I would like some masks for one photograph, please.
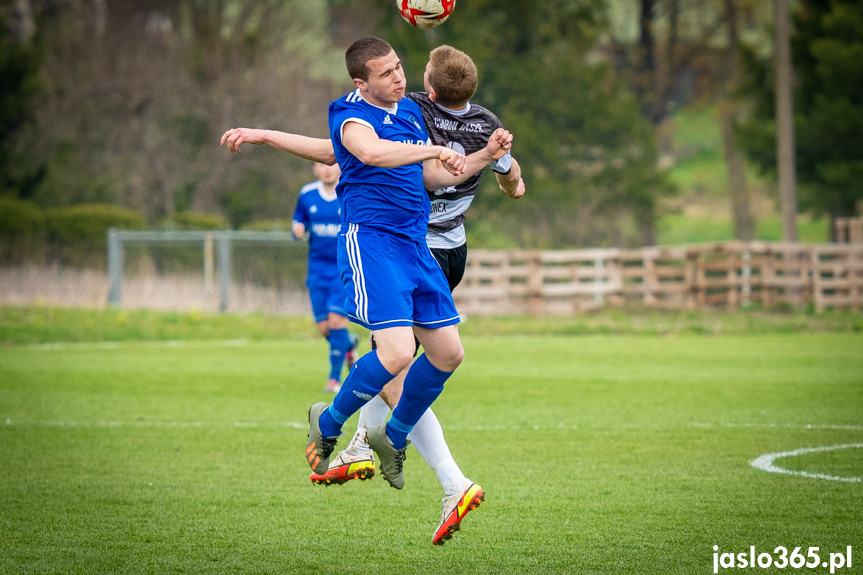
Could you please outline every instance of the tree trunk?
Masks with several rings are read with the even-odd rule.
[[[35,26],[32,7],[30,0],[15,0],[7,25],[12,39],[17,41],[24,42],[29,41],[35,33]]]
[[[641,97],[644,114],[655,125],[654,116],[656,107],[657,95],[655,88],[656,75],[655,41],[653,32],[654,0],[641,0],[640,30],[638,64],[636,81],[638,93]]]
[[[783,241],[796,242],[798,238],[796,221],[797,213],[796,190],[796,160],[794,142],[793,107],[792,100],[792,71],[790,51],[790,21],[788,7],[788,0],[776,0],[776,73],[777,77],[776,96],[777,148],[779,183],[779,191],[782,215],[782,233]]]
[[[746,184],[744,156],[737,145],[734,133],[734,119],[736,115],[736,106],[731,102],[726,100],[720,103],[720,119],[723,144],[723,151],[726,163],[729,182],[734,231],[734,237],[739,240],[748,241],[755,239],[755,218],[753,214],[751,196]]]
[[[746,185],[744,159],[735,138],[734,129],[739,108],[734,98],[739,86],[740,68],[740,53],[735,0],[725,0],[725,8],[728,31],[728,45],[725,64],[725,80],[720,103],[720,120],[724,155],[728,174],[735,239],[750,241],[755,238],[755,219],[752,212],[751,197]]]
[[[679,0],[671,0],[669,8],[668,25],[669,30],[665,56],[662,60],[663,64],[657,75],[656,84],[657,101],[655,103],[652,117],[655,127],[660,169],[666,169],[672,167],[674,160],[674,132],[671,114],[672,108],[671,104],[679,68],[677,50],[679,10]]]
[[[642,246],[652,246],[656,245],[655,221],[656,219],[655,215],[652,210],[648,212],[636,211],[635,218],[639,236]]]
[[[108,20],[106,0],[93,0],[94,20],[94,26],[95,38],[100,41],[104,40],[107,28],[107,20]]]

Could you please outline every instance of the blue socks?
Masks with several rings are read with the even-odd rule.
[[[352,344],[347,328],[331,329],[328,339],[330,346],[330,352],[329,357],[331,366],[330,379],[334,379],[341,382],[341,374],[345,359],[345,355],[350,351]]]
[[[428,408],[442,392],[446,381],[453,373],[440,370],[431,364],[426,355],[422,353],[416,360],[405,378],[404,387],[401,398],[386,426],[386,433],[396,449],[402,449],[405,445],[407,436]]]
[[[402,396],[386,426],[386,433],[396,449],[404,448],[407,436],[428,408],[442,392],[445,383],[452,373],[440,370],[431,364],[426,355],[422,354],[417,359],[409,371],[405,380]],[[372,399],[394,376],[384,368],[377,356],[377,349],[363,355],[355,365],[344,382],[341,389],[328,409],[321,414],[319,422],[320,429],[324,437],[336,437],[340,435],[343,424],[366,403]]]
[[[388,372],[378,358],[377,349],[363,355],[357,362],[342,385],[341,389],[328,409],[322,413],[319,422],[320,429],[324,437],[338,437],[341,433],[341,428],[346,420],[381,391],[384,385],[393,379],[394,375]]]

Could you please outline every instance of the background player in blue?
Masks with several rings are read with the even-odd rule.
[[[348,319],[344,308],[345,300],[344,286],[339,276],[337,260],[337,236],[341,227],[340,206],[336,192],[336,186],[339,180],[340,170],[337,164],[331,165],[315,163],[312,172],[319,179],[304,186],[300,191],[292,221],[292,232],[299,239],[308,237],[308,264],[306,284],[309,291],[313,315],[320,333],[330,344],[330,372],[324,391],[335,393],[339,392],[342,369],[346,362],[349,370],[353,363],[357,338],[347,332]]]

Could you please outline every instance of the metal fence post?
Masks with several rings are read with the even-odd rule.
[[[123,274],[123,253],[122,244],[119,231],[114,228],[110,228],[107,233],[108,253],[108,266],[110,286],[109,293],[109,305],[113,307],[120,307],[121,303],[122,280]]]
[[[217,238],[218,252],[219,279],[220,301],[219,311],[225,313],[229,307],[229,296],[231,272],[231,257],[230,232],[218,232]]]
[[[205,309],[210,312],[213,308],[214,266],[213,232],[206,232],[204,238],[203,267],[204,265],[204,293]]]

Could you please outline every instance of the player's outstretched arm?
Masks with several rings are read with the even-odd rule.
[[[510,171],[505,174],[494,172],[500,188],[506,194],[513,199],[517,199],[523,196],[525,192],[525,184],[521,175],[521,171],[520,166],[516,160],[512,157]]]
[[[220,144],[226,146],[231,153],[239,152],[242,144],[246,143],[256,145],[268,145],[304,159],[325,164],[332,165],[336,162],[332,144],[329,139],[314,138],[296,134],[278,131],[246,128],[235,128],[224,132]]]
[[[426,189],[434,190],[457,185],[483,169],[492,161],[501,158],[511,147],[513,138],[512,134],[503,128],[498,128],[490,137],[485,148],[465,157],[465,167],[457,173],[447,169],[442,171],[427,163],[424,167],[424,184]],[[446,154],[441,156],[442,161]]]
[[[355,122],[349,122],[344,125],[342,132],[342,143],[355,157],[365,164],[385,168],[392,168],[429,160],[434,161],[438,158],[443,158],[451,168],[459,173],[463,170],[465,158],[462,154],[458,154],[442,146],[429,146],[403,143],[382,139],[368,126]]]

